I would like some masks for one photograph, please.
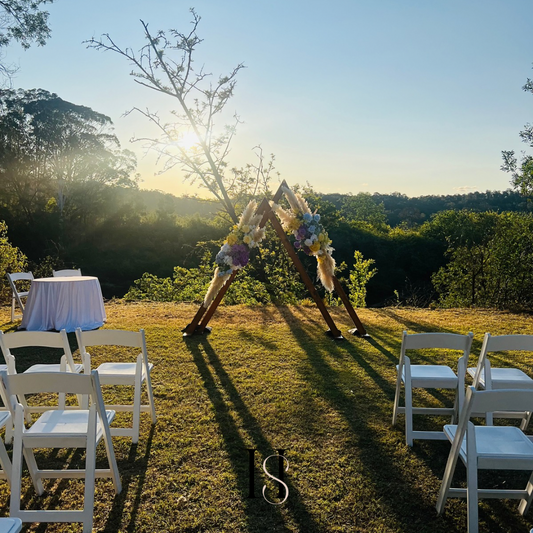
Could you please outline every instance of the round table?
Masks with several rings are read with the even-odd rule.
[[[101,289],[98,278],[89,276],[70,276],[33,279],[31,284],[20,327],[29,331],[44,331],[64,329],[68,332],[73,332],[79,327],[83,330],[91,330],[102,326],[106,320],[106,316]]]

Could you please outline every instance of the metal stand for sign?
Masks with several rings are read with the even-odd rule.
[[[263,199],[255,214],[263,214],[259,225],[263,228],[269,220],[299,273],[305,285],[316,304],[329,328],[327,334],[336,340],[342,340],[343,338],[311,280],[295,250],[288,238],[267,199]],[[193,319],[183,330],[183,337],[210,332],[209,322],[229,287],[235,278],[238,271],[234,271],[228,280],[222,287],[217,295],[208,307],[201,305]],[[340,298],[355,326],[349,333],[363,337],[368,337],[367,333],[338,279],[333,275],[334,288]],[[283,194],[282,188],[289,188],[284,180],[273,197],[273,203],[278,203]]]

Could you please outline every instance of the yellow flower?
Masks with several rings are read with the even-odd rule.
[[[237,243],[237,238],[235,234],[231,233],[232,234],[228,235],[227,242],[231,247]]]
[[[245,233],[249,233],[250,231],[250,227],[249,225],[246,225],[242,226],[242,231]]]
[[[293,231],[299,229],[300,225],[300,222],[295,218],[291,220],[289,224],[289,230]]]
[[[314,253],[319,251],[321,247],[320,243],[317,241],[316,241],[309,247],[312,252],[314,252]]]
[[[243,238],[243,242],[246,244],[249,244],[252,240],[250,236],[248,235],[247,235]]]

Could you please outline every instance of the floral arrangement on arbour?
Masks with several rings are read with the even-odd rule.
[[[217,255],[215,261],[217,265],[211,282],[203,302],[203,306],[207,308],[230,277],[234,271],[238,270],[246,266],[249,262],[250,250],[255,247],[261,242],[265,235],[265,228],[258,226],[263,214],[256,214],[257,203],[253,200],[248,203],[242,214],[238,224],[234,225],[232,229]]]
[[[319,279],[326,290],[330,292],[334,291],[334,283],[335,261],[331,254],[335,250],[331,246],[331,241],[326,231],[320,222],[320,216],[317,212],[312,213],[306,201],[302,196],[285,187],[281,188],[290,205],[290,212],[277,204],[271,203],[272,208],[279,218],[285,231],[294,235],[294,246],[297,250],[301,250],[308,255],[316,256],[317,260],[317,268]]]

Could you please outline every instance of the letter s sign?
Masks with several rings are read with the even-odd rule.
[[[280,484],[280,498],[282,493],[282,485],[284,488],[284,498],[279,502],[272,502],[266,497],[265,492],[267,487],[263,484],[262,492],[264,499],[269,503],[274,505],[278,505],[282,504],[287,500],[289,493],[289,489],[287,485],[283,482],[283,471],[287,472],[289,468],[289,461],[282,454],[276,455],[279,459],[279,472],[280,478],[278,478],[269,473],[266,466],[267,461],[271,458],[276,457],[275,455],[268,456],[263,462],[263,470],[267,476],[276,481]],[[285,469],[283,469],[283,461],[287,461],[287,465]]]

